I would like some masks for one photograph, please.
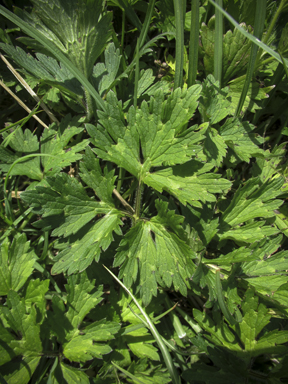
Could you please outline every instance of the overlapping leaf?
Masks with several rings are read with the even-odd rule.
[[[51,330],[57,337],[63,346],[63,352],[66,357],[73,361],[84,362],[93,358],[101,358],[103,354],[109,353],[111,349],[106,343],[106,341],[112,339],[114,334],[119,330],[120,325],[114,322],[108,322],[104,319],[90,324],[85,327],[80,327],[86,315],[101,301],[102,288],[95,290],[95,281],[90,279],[85,272],[69,277],[66,289],[68,293],[67,300],[67,309],[66,311],[63,302],[56,297],[53,301],[53,312],[48,312],[48,320]]]
[[[84,158],[84,164],[81,169],[82,170],[83,178],[89,187],[93,189],[98,196],[103,201],[97,201],[94,197],[89,197],[83,186],[75,179],[66,174],[60,174],[53,178],[46,178],[48,186],[36,186],[36,188],[25,192],[21,194],[21,198],[32,206],[36,212],[44,213],[43,219],[34,224],[38,227],[54,229],[52,235],[67,238],[64,248],[57,257],[57,261],[53,268],[53,272],[56,273],[67,270],[69,274],[87,268],[94,258],[99,259],[101,249],[107,249],[113,239],[112,233],[114,232],[121,234],[120,226],[123,222],[119,219],[124,215],[119,210],[115,208],[111,195],[114,188],[114,176],[113,172],[109,175],[106,169],[104,173],[107,177],[102,176],[98,161],[87,148],[87,154]],[[96,175],[95,179],[91,176]]]
[[[121,106],[112,92],[108,93],[106,112],[99,112],[100,122],[106,131],[98,125],[97,129],[91,127],[87,127],[96,147],[95,151],[101,158],[111,161],[124,168],[138,178],[144,170],[154,166],[179,164],[186,162],[201,149],[197,144],[203,137],[200,132],[195,132],[196,126],[182,133],[182,128],[194,114],[201,87],[197,85],[186,91],[176,90],[164,102],[164,96],[160,89],[150,100],[150,104],[143,102],[140,109],[135,110],[132,106],[127,115],[127,125]],[[143,160],[140,155],[140,144],[142,152]]]
[[[222,69],[223,77],[223,84],[226,85],[229,80],[236,76],[240,76],[246,72],[246,68],[249,58],[251,43],[244,35],[235,28],[233,32],[229,30],[223,37],[223,65]],[[207,25],[203,23],[200,30],[202,44],[201,53],[204,57],[203,59],[206,76],[214,73],[214,54],[215,32],[215,17],[213,16],[209,21]],[[240,25],[251,33],[251,27],[247,28],[245,24]]]
[[[281,187],[283,183],[283,179],[279,178],[265,182],[263,185],[258,178],[250,178],[244,186],[240,187],[236,192],[231,202],[223,214],[220,221],[220,230],[218,234],[221,240],[229,238],[237,241],[252,242],[260,240],[264,237],[272,235],[278,232],[277,228],[266,226],[264,221],[252,222],[242,225],[247,221],[258,218],[267,218],[275,216],[274,210],[282,205],[282,200],[278,200],[275,198],[281,194]]]
[[[279,330],[269,331],[264,328],[269,324],[271,316],[268,309],[263,303],[259,303],[259,300],[253,289],[248,289],[245,294],[244,302],[241,307],[243,312],[243,320],[236,326],[232,327],[236,333],[236,335],[225,323],[215,324],[211,318],[206,314],[204,314],[197,310],[193,310],[195,320],[200,324],[202,328],[209,333],[208,339],[218,346],[223,346],[232,352],[232,354],[249,363],[251,358],[261,355],[269,350],[272,353],[285,353],[285,346],[280,344],[285,344],[288,339],[288,332],[284,330],[282,331]],[[218,366],[226,366],[226,361],[218,362]],[[243,347],[236,341],[238,336],[241,341]],[[242,373],[246,372],[245,365]]]
[[[96,87],[101,97],[105,93],[112,84],[116,78],[120,63],[121,57],[119,49],[116,49],[114,43],[109,43],[104,53],[105,60],[105,64],[103,63],[98,63],[94,66],[93,71],[93,75],[92,80]]]
[[[42,343],[40,337],[40,325],[36,319],[37,313],[35,307],[32,307],[30,313],[26,314],[25,302],[14,290],[9,290],[7,297],[7,305],[2,307],[0,313],[1,320],[7,324],[9,328],[14,331],[16,335],[21,335],[21,338],[16,337],[1,325],[0,327],[1,331],[1,343],[0,347],[1,351],[1,356],[0,360],[2,365],[9,362],[15,357],[21,355],[31,359],[33,357],[39,360],[42,349]]]
[[[73,144],[72,138],[82,132],[84,129],[79,127],[80,123],[78,118],[71,119],[71,115],[67,115],[58,127],[54,124],[44,131],[39,143],[36,135],[33,135],[29,129],[25,129],[24,134],[21,128],[18,128],[9,140],[9,145],[15,152],[15,153],[5,147],[0,146],[0,160],[4,161],[0,168],[7,173],[13,162],[17,160],[25,155],[35,153],[39,153],[40,146],[40,153],[52,156],[42,156],[41,161],[39,156],[33,158],[29,158],[15,165],[10,173],[13,175],[26,175],[32,179],[41,180],[45,174],[50,176],[58,173],[61,169],[82,158],[82,154],[78,153],[85,149],[90,141],[84,139],[79,143]]]
[[[17,65],[19,65],[25,74],[29,75],[27,80],[30,85],[32,76],[35,83],[35,77],[38,82],[45,83],[53,86],[68,93],[73,97],[81,96],[84,94],[80,84],[68,70],[61,64],[60,66],[57,61],[53,58],[40,53],[36,53],[36,59],[19,47],[15,48],[11,45],[1,43],[0,48],[10,56]]]
[[[9,290],[19,291],[23,286],[31,274],[32,273],[34,264],[37,257],[34,251],[30,247],[30,242],[27,242],[26,235],[22,234],[15,237],[11,245],[10,244],[8,238],[7,238],[2,242],[0,250],[0,295],[3,296],[8,294]]]
[[[202,98],[200,99],[199,110],[205,121],[209,121],[211,125],[215,124],[219,122],[227,116],[233,114],[233,109],[231,109],[231,98],[229,98],[229,91],[228,87],[220,89],[219,84],[212,75],[208,75],[204,81],[202,87]]]
[[[165,190],[173,195],[184,204],[188,203],[197,207],[201,207],[201,203],[198,201],[207,202],[211,202],[216,201],[215,193],[220,193],[227,192],[231,186],[230,180],[222,179],[221,175],[212,173],[205,173],[213,167],[213,164],[205,164],[196,160],[192,160],[186,164],[163,169],[152,173],[147,173],[143,180],[145,184],[146,184],[161,192]]]
[[[78,2],[74,0],[67,2],[60,0],[56,0],[49,4],[45,0],[41,1],[33,1],[34,8],[32,14],[23,13],[22,17],[29,21],[29,23],[35,27],[57,46],[73,63],[83,73],[88,77],[92,74],[93,67],[96,60],[102,52],[111,33],[111,12],[101,16],[102,4],[97,2]]]
[[[172,283],[175,289],[186,295],[190,277],[195,268],[192,260],[197,256],[184,241],[171,231],[175,225],[178,226],[183,221],[177,215],[167,209],[167,203],[159,201],[156,204],[158,211],[158,215],[154,217],[149,221],[139,221],[126,235],[120,244],[115,260],[114,266],[121,265],[120,276],[123,280],[125,285],[129,288],[139,278],[139,288],[144,305],[148,305],[153,296],[157,296],[157,283],[163,286],[171,287]]]

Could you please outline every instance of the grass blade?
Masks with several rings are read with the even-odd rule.
[[[213,0],[209,0],[209,2],[215,6],[232,24],[238,30],[250,40],[255,44],[273,57],[282,64],[282,61],[280,55],[264,43],[260,41],[260,40],[243,29],[228,13],[216,4]],[[288,67],[288,59],[284,57],[284,61]]]
[[[222,288],[220,276],[220,270],[217,270],[216,273],[216,293],[219,305],[223,314],[227,320],[231,325],[233,325],[237,324],[237,322],[231,314],[225,302],[224,297],[222,292]]]
[[[239,116],[242,110],[248,91],[254,70],[257,58],[258,46],[253,44],[251,48],[251,51],[248,65],[244,84],[238,104],[235,113],[235,117]],[[257,0],[255,17],[254,34],[255,38],[261,39],[264,28],[266,12],[266,0]]]
[[[220,12],[218,8],[216,8],[215,19],[215,36],[214,57],[214,76],[217,82],[218,80],[221,88],[222,70],[222,66],[223,44],[223,16],[221,12]],[[216,0],[216,2],[222,9],[223,5],[223,1],[221,0]]]
[[[115,362],[111,361],[111,364],[128,377],[134,381],[132,382],[135,382],[141,384],[145,384],[145,383],[129,372],[116,364]]]
[[[132,299],[140,311],[144,318],[152,334],[156,341],[161,352],[173,384],[180,384],[180,378],[174,366],[173,361],[167,348],[163,341],[161,336],[153,323],[142,307],[140,305],[134,296],[129,290],[105,265],[103,265],[104,267],[122,287],[129,295]]]
[[[269,93],[269,98],[266,98],[262,101],[261,105],[263,107],[255,112],[252,123],[257,126],[260,117],[264,114],[268,105],[273,98],[278,86],[283,78],[284,72],[283,66],[285,67],[285,63],[283,59],[283,65],[282,65],[279,63],[271,79],[267,85],[270,86],[274,86],[274,87]]]
[[[194,85],[196,80],[197,75],[198,61],[198,56],[199,34],[199,0],[191,0],[191,24],[190,33],[189,52],[189,56],[188,79],[188,87]]]
[[[183,0],[173,0],[174,4],[175,19],[176,29],[176,43],[175,66],[175,70],[174,89],[178,88],[178,87],[182,88],[183,80],[183,76],[184,54],[184,31],[183,8]]]
[[[55,56],[58,60],[64,64],[64,65],[76,78],[95,100],[97,104],[97,106],[103,110],[105,109],[105,104],[101,97],[92,85],[88,80],[83,73],[80,72],[60,50],[55,44],[50,41],[36,29],[0,5],[0,14],[4,16],[23,30],[26,34],[35,39],[40,43]]]
[[[131,22],[138,30],[140,33],[142,30],[142,26],[141,22],[138,17],[133,8],[129,3],[127,0],[118,0],[118,3],[120,6],[125,12],[125,13],[130,20]]]
[[[136,110],[137,106],[137,99],[138,89],[139,71],[139,39],[137,40],[136,49],[136,53],[135,57],[136,61],[135,75],[134,92],[134,107]]]
[[[149,2],[147,11],[144,22],[139,38],[139,47],[141,48],[146,40],[148,31],[154,10],[155,0],[150,0]]]
[[[40,102],[39,101],[37,108],[32,111],[27,107],[25,103],[23,103],[21,99],[17,98],[19,97],[13,93],[9,87],[7,87],[0,79],[0,86],[2,86],[16,101],[29,115],[27,117],[29,120],[31,116],[32,117],[40,123],[43,127],[48,129],[49,127],[36,115],[35,114],[40,104]]]
[[[281,0],[281,2],[270,24],[267,32],[263,38],[263,43],[267,43],[272,33],[278,19],[287,1],[288,0]],[[262,49],[259,49],[257,56],[256,65],[257,68],[263,51]]]

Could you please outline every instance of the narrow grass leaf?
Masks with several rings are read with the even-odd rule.
[[[196,76],[197,78],[198,58],[199,33],[199,0],[191,0],[191,26],[190,31],[189,52],[189,56],[188,79],[188,87],[189,87],[195,84]]]
[[[173,0],[174,2],[175,19],[176,27],[176,42],[175,69],[174,90],[179,87],[182,88],[183,82],[183,76],[184,54],[184,32],[183,9],[183,0]]]
[[[235,112],[235,117],[239,117],[243,107],[252,77],[254,70],[257,56],[258,46],[254,44],[251,48],[250,58],[249,61],[245,81],[239,101],[237,108]],[[255,19],[254,34],[255,38],[261,39],[264,27],[265,22],[266,10],[266,0],[257,0]]]
[[[218,80],[221,89],[222,70],[222,66],[223,46],[223,16],[221,12],[216,7],[215,18],[215,36],[214,57],[214,76],[217,82]],[[222,9],[223,5],[223,1],[221,0],[216,0],[217,3]]]
[[[237,323],[237,322],[233,317],[229,311],[227,306],[226,305],[222,291],[222,288],[220,276],[220,270],[217,270],[216,273],[216,291],[218,302],[219,305],[223,314],[227,320],[232,325],[238,324]]]
[[[137,98],[138,90],[139,72],[139,39],[137,40],[136,49],[136,62],[135,75],[134,92],[134,106],[136,109],[137,105]]]
[[[278,61],[282,63],[281,56],[267,45],[262,42],[257,38],[246,31],[225,11],[220,7],[213,0],[209,0],[209,2],[215,6],[239,31],[255,44],[266,52],[268,53]],[[286,65],[288,65],[288,60],[287,58],[283,59],[285,60]]]
[[[132,299],[138,308],[145,319],[153,336],[155,339],[161,352],[167,368],[170,374],[172,381],[173,384],[180,384],[180,378],[176,369],[174,366],[173,361],[169,352],[166,346],[163,341],[161,336],[153,323],[142,307],[140,305],[134,296],[129,290],[105,265],[103,265],[104,267],[122,287],[129,295]]]

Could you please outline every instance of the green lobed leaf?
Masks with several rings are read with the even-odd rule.
[[[81,178],[86,184],[88,186],[93,189],[96,195],[104,202],[112,206],[114,205],[112,194],[114,188],[114,184],[116,177],[113,170],[109,172],[106,166],[102,172],[99,162],[99,159],[96,159],[90,147],[87,147],[83,160],[80,164],[80,172]]]
[[[84,129],[79,127],[80,122],[78,117],[72,119],[70,115],[66,115],[58,127],[56,124],[52,124],[49,129],[45,129],[39,142],[37,136],[32,134],[30,130],[26,129],[23,134],[21,127],[17,129],[9,142],[9,146],[16,151],[16,154],[6,148],[0,146],[0,158],[3,162],[0,167],[4,172],[8,172],[13,162],[23,157],[23,154],[39,153],[39,143],[40,145],[41,153],[50,155],[52,156],[43,156],[40,162],[40,156],[30,158],[20,162],[14,166],[10,174],[13,175],[24,175],[37,180],[42,180],[43,175],[50,176],[59,173],[61,169],[82,158],[82,154],[79,153],[87,147],[89,141],[85,139],[75,145],[71,141],[75,135],[79,135]]]
[[[54,0],[51,5],[44,0],[39,1],[32,1],[34,6],[33,15],[35,22],[35,26],[47,37],[69,58],[78,69],[88,77],[91,75],[95,62],[103,50],[111,34],[111,25],[112,13],[102,14],[102,3],[92,2],[83,2],[79,3],[75,0],[70,1],[68,5],[64,0]]]
[[[112,208],[108,204],[96,201],[88,196],[82,185],[75,179],[64,173],[62,173],[53,178],[46,178],[49,188],[40,186],[38,186],[33,190],[26,191],[21,194],[22,199],[36,209],[42,208],[45,212],[43,217],[53,216],[58,215],[58,222],[55,222],[56,229],[52,232],[54,236],[62,236],[66,237],[75,233],[99,214],[105,214],[110,212]]]
[[[153,76],[153,72],[152,68],[148,68],[147,70],[142,70],[140,73],[140,77],[138,83],[137,94],[137,98],[138,98],[143,94],[149,94],[150,96],[151,88],[152,87],[150,87],[153,83],[155,79],[155,76]]]
[[[15,236],[11,245],[7,237],[2,243],[0,250],[0,295],[3,296],[8,294],[9,290],[19,291],[30,276],[34,268],[34,264],[37,257],[34,251],[30,247],[30,242],[28,242],[25,234]]]
[[[36,58],[27,53],[19,47],[14,47],[11,45],[0,43],[0,47],[20,66],[22,71],[27,74],[26,81],[33,87],[31,81],[31,75],[34,80],[37,79],[37,82],[46,83],[66,92],[75,97],[84,95],[80,84],[71,73],[63,64],[59,65],[57,61],[53,58],[40,53],[36,53]]]
[[[177,215],[168,210],[168,204],[157,200],[156,205],[159,214],[148,221],[139,221],[125,236],[121,242],[115,259],[114,266],[121,266],[119,278],[123,278],[124,284],[129,287],[136,281],[139,273],[139,289],[143,303],[146,307],[150,303],[152,296],[157,296],[157,282],[162,286],[170,287],[173,283],[175,290],[179,290],[183,295],[187,295],[187,286],[189,289],[189,278],[195,268],[192,260],[197,256],[185,242],[169,229],[182,221]],[[172,225],[172,217],[175,217],[175,223]]]
[[[234,110],[231,109],[231,100],[229,97],[229,91],[228,87],[220,89],[219,86],[219,81],[216,81],[212,75],[208,75],[206,79],[203,82],[200,102],[199,105],[199,110],[205,122],[209,120],[211,125],[215,124],[219,122],[229,115],[233,114]]]
[[[78,153],[85,149],[88,145],[89,141],[85,139],[73,146],[73,140],[70,144],[72,138],[76,135],[79,135],[85,129],[79,127],[80,122],[78,117],[71,119],[71,115],[66,115],[58,127],[54,123],[49,129],[44,130],[40,143],[41,143],[41,153],[49,154],[55,156],[51,157],[46,156],[41,158],[41,162],[44,169],[44,174],[47,176],[51,176],[59,173],[61,169],[82,158],[82,154]]]
[[[265,334],[260,337],[258,337],[260,333],[266,325],[268,325],[271,316],[268,309],[264,304],[260,303],[253,289],[246,290],[246,292],[244,301],[242,305],[242,309],[244,313],[243,319],[241,323],[239,323],[239,329],[235,328],[236,332],[241,339],[245,348],[243,355],[246,358],[248,358],[262,354],[265,351],[271,353],[280,353],[285,351],[285,346],[280,346],[288,341],[288,332],[286,331],[275,330],[270,332],[265,332]]]
[[[52,273],[58,273],[68,270],[68,274],[78,271],[82,271],[89,266],[94,259],[99,260],[101,249],[106,250],[113,240],[113,230],[118,234],[122,233],[120,228],[122,224],[121,217],[126,214],[115,208],[111,194],[114,188],[114,175],[105,168],[103,175],[98,161],[89,149],[86,150],[85,160],[81,165],[82,172],[80,174],[90,187],[94,189],[102,201],[98,201],[93,197],[89,197],[85,189],[78,180],[64,173],[51,177],[47,177],[45,185],[39,185],[22,193],[21,197],[26,203],[30,204],[37,213],[43,214],[43,218],[34,223],[35,227],[46,230],[53,229],[52,236],[62,236],[68,239],[57,242],[61,250],[55,259],[55,263],[52,269]]]
[[[100,125],[95,129],[89,125],[88,132],[92,137],[92,142],[96,147],[95,151],[99,157],[115,163],[124,168],[138,178],[148,168],[165,164],[176,164],[186,162],[202,148],[196,145],[203,137],[201,132],[193,132],[199,127],[195,126],[182,133],[182,128],[192,116],[197,106],[197,101],[201,87],[196,85],[186,90],[177,89],[164,102],[164,96],[161,90],[156,91],[155,96],[150,98],[150,102],[143,101],[140,109],[135,110],[133,106],[129,109],[127,116],[128,126],[125,120],[121,104],[117,101],[116,97],[111,91],[107,96],[107,111],[98,113],[102,125],[110,135],[110,138]],[[140,148],[140,144],[144,159],[140,159]]]
[[[99,62],[94,66],[93,71],[92,80],[98,90],[101,97],[103,97],[105,93],[110,87],[116,78],[118,72],[121,59],[120,49],[115,47],[114,43],[109,43],[106,48],[104,54],[104,59],[105,63]]]
[[[1,318],[6,321],[8,325],[17,335],[21,335],[21,338],[13,337],[13,340],[9,340],[8,349],[13,351],[12,356],[10,352],[10,358],[20,355],[27,357],[37,357],[42,351],[42,343],[40,339],[40,325],[36,319],[37,313],[34,307],[31,308],[30,313],[26,314],[25,301],[19,297],[19,296],[14,290],[9,290],[7,297],[7,306],[1,308]],[[3,348],[7,350],[7,345]]]
[[[99,261],[101,249],[105,251],[113,240],[113,231],[120,236],[122,233],[120,226],[124,224],[120,218],[125,215],[120,215],[118,210],[112,209],[111,211],[107,212],[105,216],[95,222],[93,221],[85,226],[74,235],[69,237],[67,241],[62,240],[58,242],[59,247],[61,250],[55,259],[55,263],[52,268],[52,274],[56,274],[67,271],[68,275],[78,271],[82,271],[88,267],[92,262],[94,260]]]
[[[265,218],[274,216],[274,210],[282,204],[282,201],[274,198],[281,194],[281,187],[283,183],[283,179],[279,178],[272,180],[268,180],[262,184],[258,178],[250,178],[246,183],[235,192],[233,198],[220,219],[220,227],[222,231],[225,228],[234,227],[247,221],[258,217]]]
[[[203,150],[205,155],[207,156],[207,160],[212,163],[216,166],[220,166],[227,152],[227,146],[223,138],[218,134],[217,130],[212,128],[208,128],[206,132],[206,138],[204,142],[204,146]]]
[[[212,173],[205,173],[214,166],[211,164],[205,164],[196,160],[192,160],[185,164],[172,167],[151,173],[147,173],[143,180],[143,182],[160,192],[166,190],[177,198],[184,206],[187,202],[190,204],[197,207],[201,207],[201,203],[198,201],[207,202],[211,202],[216,201],[215,193],[220,193],[227,192],[231,186],[230,180],[221,179],[221,175]]]
[[[258,135],[252,132],[256,128],[247,122],[243,122],[238,119],[228,118],[225,122],[219,131],[220,136],[227,146],[232,149],[235,154],[243,161],[249,163],[252,156],[264,156],[264,151],[258,146],[263,143],[263,139]]]
[[[70,341],[69,341],[63,345],[63,352],[66,358],[70,360],[80,362],[84,362],[96,358],[101,359],[102,355],[110,353],[112,351],[111,347],[107,344],[107,340],[110,340],[114,338],[113,336],[120,329],[120,325],[116,323],[108,322],[104,319],[102,321],[94,323],[90,325],[83,330],[81,330],[81,334],[73,336]]]
[[[233,32],[229,29],[223,37],[223,53],[222,62],[223,84],[226,85],[228,81],[236,77],[245,74],[251,47],[251,42],[238,29],[234,28]],[[213,16],[206,25],[202,23],[200,32],[202,45],[200,49],[201,55],[203,58],[204,68],[206,76],[214,73],[214,53],[215,31],[215,16]],[[248,27],[242,22],[241,27],[251,33],[252,29],[249,25]]]
[[[68,277],[68,282],[65,287],[68,294],[66,308],[61,300],[55,297],[53,299],[53,312],[48,313],[48,320],[51,331],[56,335],[59,341],[63,346],[63,352],[66,358],[72,361],[83,362],[96,358],[102,358],[102,355],[110,352],[111,348],[106,344],[107,340],[113,339],[113,335],[119,330],[120,326],[118,323],[106,321],[105,319],[89,324],[86,323],[82,324],[86,315],[102,301],[102,285],[95,290],[95,281],[85,272]]]
[[[242,109],[242,112],[246,111],[246,109],[251,112],[255,113],[257,109],[261,109],[260,101],[268,98],[269,97],[268,93],[275,87],[273,86],[269,86],[262,89],[260,85],[257,81],[252,80],[249,86],[248,92],[245,99]],[[242,76],[230,81],[228,84],[229,88],[229,95],[231,98],[231,107],[235,110],[238,104],[244,84],[245,80],[245,75]]]
[[[0,159],[1,161],[0,168],[3,172],[7,173],[14,161],[15,161],[22,157],[22,153],[30,154],[34,152],[38,153],[39,149],[39,145],[36,134],[34,136],[28,128],[23,132],[21,127],[18,127],[16,131],[14,131],[9,141],[9,146],[14,150],[12,151],[2,145],[0,147]],[[32,179],[41,180],[42,174],[40,167],[40,160],[39,156],[34,158],[30,158],[15,165],[11,171],[10,175],[23,175],[27,176]],[[31,146],[28,144],[31,143]]]
[[[267,252],[261,260],[255,260],[248,262],[243,263],[242,267],[242,271],[243,277],[250,285],[255,287],[257,291],[265,295],[274,295],[274,292],[287,283],[288,256],[287,251],[280,251],[275,254],[270,252],[267,256]]]
[[[30,280],[26,289],[25,294],[25,302],[26,308],[31,308],[35,303],[40,310],[42,314],[42,316],[44,316],[46,312],[46,301],[45,296],[49,288],[50,281],[49,279],[41,281],[39,278],[35,279],[36,280],[30,278]]]
[[[25,357],[20,361],[12,361],[8,363],[1,367],[1,372],[4,378],[8,384],[27,384],[31,381],[32,376],[36,369],[41,358],[42,357],[36,357],[30,356],[32,357]]]

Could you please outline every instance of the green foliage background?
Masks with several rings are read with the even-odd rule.
[[[286,156],[288,72],[287,0],[208,0],[137,0],[32,1],[25,3],[8,1],[0,9],[0,50],[27,83],[16,80],[1,62],[1,84],[14,92],[30,109],[29,115],[1,88],[1,126],[0,165],[1,176],[0,235],[0,382],[11,384],[136,383],[283,383],[287,381],[288,339],[287,160]],[[25,92],[30,87],[49,109],[48,114]]]

